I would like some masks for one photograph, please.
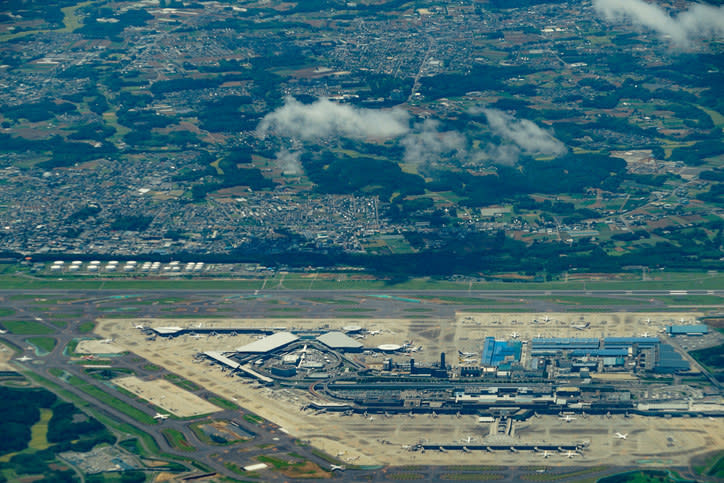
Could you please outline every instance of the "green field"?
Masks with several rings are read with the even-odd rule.
[[[161,290],[165,289],[244,290],[263,290],[272,292],[278,289],[357,290],[466,290],[665,290],[724,289],[724,274],[700,272],[662,272],[650,276],[651,280],[644,281],[632,275],[629,279],[607,280],[532,282],[455,282],[430,278],[420,278],[394,283],[381,279],[353,279],[344,274],[339,274],[338,279],[316,279],[311,282],[309,276],[286,274],[283,280],[283,286],[278,286],[283,277],[277,276],[267,279],[221,279],[151,280],[114,278],[109,280],[91,279],[60,280],[48,278],[29,278],[5,274],[0,277],[0,289],[22,289],[26,290],[43,289],[133,290],[146,289]]]
[[[32,345],[38,349],[42,352],[47,353],[52,351],[55,347],[57,343],[56,339],[49,337],[33,337],[25,339],[28,343]]]
[[[24,321],[11,320],[1,322],[10,333],[21,335],[42,335],[51,334],[55,332],[53,329],[34,321]]]
[[[71,376],[68,380],[70,384],[103,403],[123,413],[141,423],[151,425],[158,423],[153,417],[139,410],[127,403],[96,387],[75,376]]]
[[[171,428],[164,428],[161,432],[168,443],[174,448],[178,450],[185,451],[194,451],[195,449],[187,440],[182,432]]]

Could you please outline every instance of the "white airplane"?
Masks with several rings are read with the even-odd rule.
[[[547,315],[543,318],[543,322],[549,322],[550,320],[550,319]]]
[[[581,455],[577,452],[573,451],[567,451],[569,452],[565,453],[565,456],[569,458],[573,458],[573,457]]]
[[[28,356],[23,356],[17,359],[16,360],[21,362],[25,362],[33,360],[32,359],[32,358]]]
[[[99,342],[101,343],[108,344],[113,342],[113,338],[107,338],[109,339],[104,339]]]
[[[458,350],[460,356],[464,358],[473,357],[477,355],[477,353],[475,352],[466,352],[460,351]]]
[[[141,324],[138,324],[134,326],[135,329],[144,330],[146,327],[145,326]]]
[[[436,419],[438,416],[436,412],[434,410],[431,414],[431,417],[434,419]]]
[[[35,317],[33,318],[37,321],[43,321],[43,319],[39,317]]]
[[[627,433],[623,433],[623,434],[619,432],[616,432],[615,435],[616,438],[626,440],[628,435]]]
[[[582,324],[573,324],[571,327],[577,330],[584,330],[588,328],[590,326],[590,322],[586,322]]]
[[[559,419],[563,420],[568,423],[576,419],[576,418],[569,415],[567,415],[559,417]]]
[[[191,337],[192,338],[196,339],[203,338],[203,336],[199,334],[192,334]]]
[[[511,334],[511,338],[516,339],[520,337],[520,334],[514,331]]]
[[[375,417],[373,416],[369,416],[367,419],[372,422],[373,421],[375,420]]]
[[[345,466],[341,465],[336,465],[332,464],[330,467],[330,471],[335,471],[340,470],[338,471],[343,471],[347,468]]]
[[[548,458],[550,455],[550,453],[546,450],[542,453],[542,457],[544,458]]]
[[[153,418],[159,420],[163,420],[161,421],[168,419],[169,415],[160,413],[157,412],[153,417]]]
[[[439,451],[444,453],[448,451],[442,446],[440,446],[439,449]]]
[[[409,349],[409,352],[416,352],[422,349],[422,346],[416,346]]]
[[[640,337],[647,338],[650,336],[648,332],[646,331],[642,333],[641,332]]]
[[[471,452],[467,447],[463,446],[462,449],[462,451],[466,453],[470,453]]]
[[[646,319],[645,318],[645,322],[648,324],[651,324],[651,319],[650,317]]]
[[[376,335],[381,333],[381,330],[372,330],[367,332],[369,333],[367,334],[372,335]]]
[[[7,334],[8,332],[8,330],[2,329],[0,329],[0,334]]]
[[[475,439],[471,436],[468,436],[467,438],[462,441],[464,441],[468,444],[469,444]]]

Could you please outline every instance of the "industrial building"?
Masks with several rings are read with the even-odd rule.
[[[671,336],[678,336],[682,335],[691,336],[700,336],[708,334],[708,327],[703,324],[698,324],[694,325],[671,325],[666,328],[667,333]]]

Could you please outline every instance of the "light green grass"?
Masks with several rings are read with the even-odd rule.
[[[10,308],[4,307],[0,307],[0,317],[4,317],[12,315],[13,315],[17,312],[15,310]]]
[[[183,433],[177,430],[170,428],[164,428],[161,432],[168,443],[175,449],[182,451],[195,451],[195,449],[187,440]]]
[[[55,330],[40,323],[33,321],[21,321],[11,320],[1,322],[9,332],[19,335],[43,335],[55,333]]]
[[[51,352],[55,347],[57,343],[56,339],[49,337],[33,337],[25,339],[28,343],[32,345],[38,349],[42,352],[47,353]]]
[[[88,383],[76,376],[72,376],[68,379],[68,383],[101,402],[125,414],[141,424],[153,425],[157,423],[155,419],[149,415],[139,410],[133,406],[92,385]]]

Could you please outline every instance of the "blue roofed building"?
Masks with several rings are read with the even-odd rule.
[[[492,337],[486,337],[484,344],[481,362],[482,365],[487,366],[497,367],[504,363],[519,363],[521,358],[522,344],[520,341],[497,341]]]
[[[708,327],[703,324],[698,324],[694,325],[674,325],[667,327],[667,331],[669,335],[673,336],[680,335],[695,336],[704,335],[708,334]]]

